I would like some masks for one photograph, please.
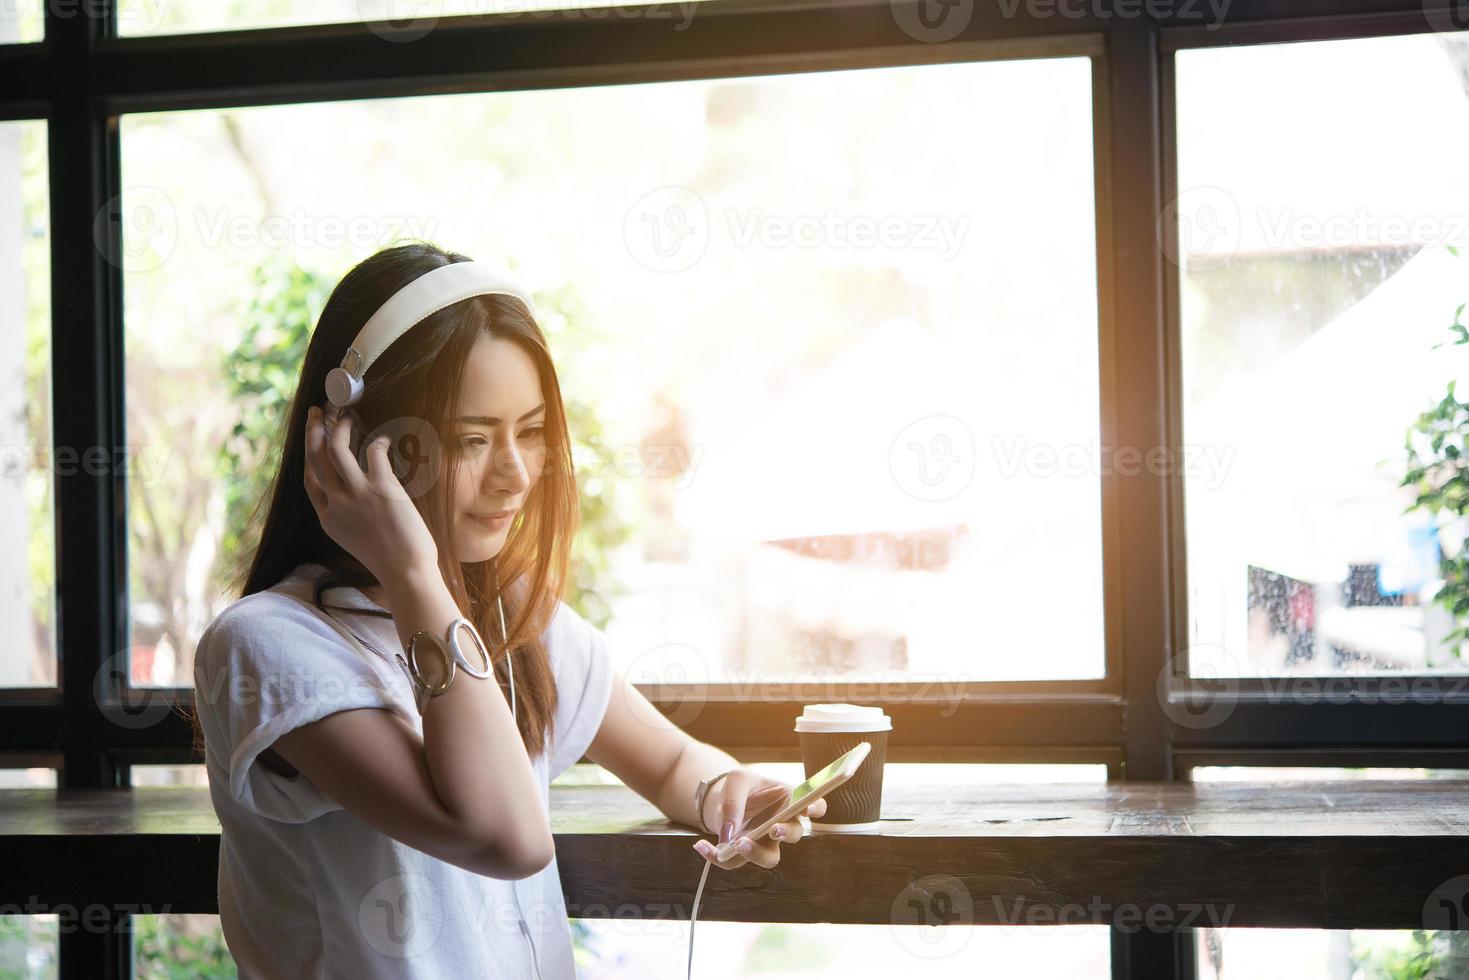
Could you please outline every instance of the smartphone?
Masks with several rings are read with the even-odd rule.
[[[778,800],[746,820],[746,827],[751,828],[736,833],[732,840],[718,846],[716,856],[718,861],[727,861],[739,854],[734,844],[742,835],[757,840],[769,833],[775,824],[790,820],[817,800],[822,798],[852,777],[871,751],[871,742],[863,741],[793,789],[787,800]]]

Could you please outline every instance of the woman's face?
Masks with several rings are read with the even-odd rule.
[[[546,411],[537,369],[531,356],[516,343],[481,334],[472,348],[465,365],[457,411],[451,416],[446,450],[459,460],[453,505],[453,546],[456,560],[467,563],[487,560],[500,552],[512,524],[544,467]],[[498,512],[509,512],[503,519],[489,519]]]

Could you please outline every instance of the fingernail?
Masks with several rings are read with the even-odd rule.
[[[708,843],[702,840],[697,842],[693,845],[695,850],[702,856],[706,858],[710,858],[712,849]]]
[[[753,844],[749,838],[742,838],[737,845],[737,849],[741,854],[748,855],[753,851]]]
[[[732,821],[725,821],[722,825],[719,839],[720,843],[725,843],[729,841],[733,838],[734,830],[734,822]]]
[[[771,836],[779,840],[783,840],[785,836],[785,831],[783,827],[776,826],[771,832]]]

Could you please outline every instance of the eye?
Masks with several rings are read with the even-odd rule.
[[[534,426],[522,432],[522,436],[527,438],[536,437],[540,437],[544,431],[544,426]]]
[[[478,436],[470,436],[459,439],[460,449],[468,451],[475,450],[487,444],[488,441]]]

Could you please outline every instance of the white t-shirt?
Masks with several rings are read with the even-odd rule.
[[[195,682],[212,802],[222,826],[217,896],[225,939],[243,978],[534,978],[531,942],[544,980],[574,980],[573,949],[556,860],[532,877],[513,882],[482,876],[428,855],[381,833],[326,797],[301,774],[286,779],[256,759],[283,733],[338,711],[369,706],[393,709],[422,733],[409,678],[399,664],[382,659],[402,649],[392,619],[334,609],[326,617],[314,608],[311,586],[327,569],[307,562],[270,589],[235,600],[209,624],[196,649]],[[543,804],[549,814],[549,783],[583,755],[599,728],[609,700],[612,676],[604,635],[563,602],[544,635],[560,701],[546,752],[534,761]],[[357,589],[336,586],[321,597],[327,606],[382,610]],[[366,651],[348,629],[369,643]]]

